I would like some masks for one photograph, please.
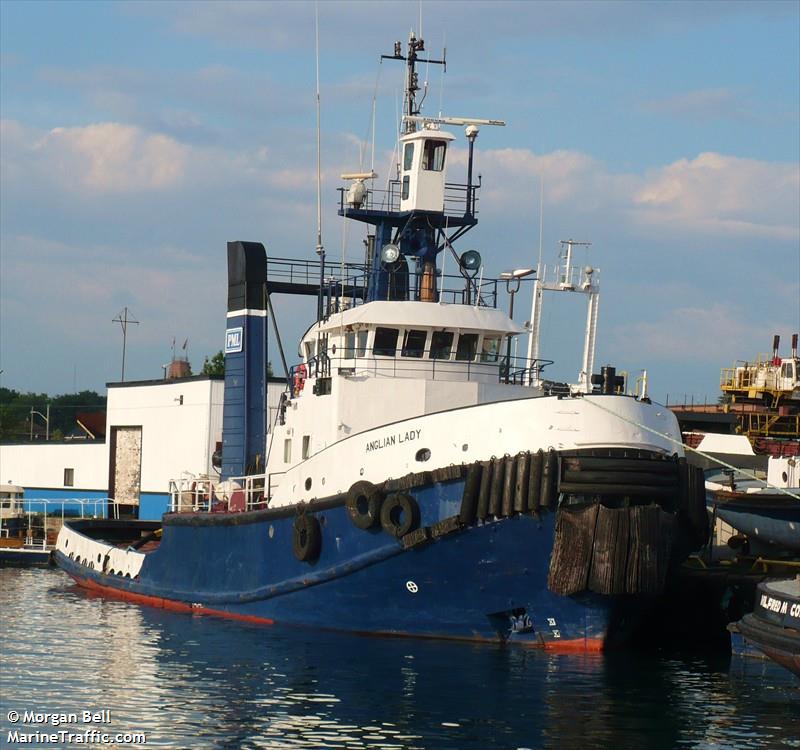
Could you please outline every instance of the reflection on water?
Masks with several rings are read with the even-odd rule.
[[[2,701],[0,747],[6,743],[9,709],[59,712],[110,709],[112,722],[104,731],[145,731],[149,747],[190,748],[425,748],[435,749],[664,747],[735,748],[800,747],[800,682],[776,666],[753,660],[722,661],[622,654],[610,656],[556,656],[521,649],[422,641],[368,638],[281,627],[257,627],[217,619],[176,614],[86,595],[57,570],[0,570],[0,617]]]

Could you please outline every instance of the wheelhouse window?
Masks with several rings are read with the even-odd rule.
[[[426,140],[424,146],[422,166],[424,170],[435,171],[443,171],[444,167],[446,147],[446,142],[442,140]]]
[[[403,167],[404,171],[409,171],[412,167],[414,151],[414,143],[406,143],[404,147],[404,152]]]
[[[481,352],[481,362],[497,362],[500,349],[500,337],[488,337],[484,337]]]
[[[396,355],[397,342],[399,334],[399,330],[394,328],[377,327],[375,331],[375,336],[373,348],[374,355],[392,357]]]
[[[478,334],[470,333],[466,333],[459,336],[455,359],[458,361],[473,361],[476,355],[478,339]]]
[[[454,335],[451,331],[434,331],[431,338],[430,359],[450,359]]]
[[[310,361],[314,358],[316,349],[316,344],[315,340],[310,342],[305,343],[306,360]]]
[[[356,336],[355,332],[348,332],[345,334],[345,338],[344,359],[351,359],[355,357],[356,341]]]
[[[70,487],[74,486],[74,468],[64,468],[64,487]]]
[[[365,357],[367,348],[368,332],[367,330],[361,330],[357,332],[357,357]]]
[[[409,199],[410,189],[410,179],[408,175],[403,177],[402,186],[402,194],[401,196],[403,200]]]
[[[402,352],[402,357],[422,358],[424,353],[427,336],[427,331],[423,330],[408,330],[405,332]]]

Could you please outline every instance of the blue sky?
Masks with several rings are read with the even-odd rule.
[[[481,250],[490,273],[533,263],[538,253],[540,179],[544,182],[544,256],[552,262],[560,239],[573,237],[594,242],[583,258],[602,270],[598,359],[634,373],[647,367],[656,398],[717,397],[720,368],[769,349],[773,332],[787,341],[800,322],[800,3],[598,2],[577,3],[327,2],[319,3],[323,121],[324,237],[329,257],[360,257],[362,227],[344,228],[335,213],[338,173],[359,167],[360,143],[368,139],[372,96],[377,91],[376,172],[388,176],[403,66],[377,61],[420,23],[431,55],[447,47],[448,71],[421,69],[430,86],[425,112],[506,119],[508,127],[481,130],[476,164],[483,177],[479,225],[460,245]],[[119,374],[121,333],[111,320],[126,304],[141,323],[130,331],[126,370],[128,378],[159,378],[175,338],[188,341],[194,369],[221,347],[225,324],[225,241],[259,239],[276,256],[311,257],[315,243],[314,7],[313,3],[67,2],[4,2],[0,3],[0,364],[2,384],[24,390],[100,389]],[[574,380],[581,344],[584,307],[555,300],[548,309],[541,355],[557,360],[552,374]],[[279,299],[276,310],[289,349],[313,316],[312,300]],[[457,128],[450,178],[463,179],[464,138]],[[521,295],[514,304],[520,320],[527,319],[529,302]]]

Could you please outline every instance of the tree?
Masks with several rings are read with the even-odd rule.
[[[202,375],[219,376],[224,375],[225,369],[225,359],[223,351],[221,350],[210,358],[206,355],[201,373]],[[273,377],[273,370],[271,362],[267,362],[267,377]]]
[[[201,372],[202,375],[219,376],[224,375],[225,367],[224,355],[221,349],[210,359],[206,355]]]

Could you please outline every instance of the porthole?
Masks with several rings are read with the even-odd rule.
[[[462,451],[464,452],[468,451],[469,446],[466,443],[462,445]]]
[[[69,543],[69,538],[65,539],[65,543],[64,544],[65,548],[68,547]]]
[[[417,462],[425,462],[429,460],[431,456],[431,452],[430,449],[424,448],[417,451],[415,458]]]
[[[274,536],[274,529],[273,525],[270,524],[269,528],[268,529],[268,535],[271,540]]]
[[[312,484],[312,480],[309,476],[305,481],[305,490],[307,491],[311,489]]]

